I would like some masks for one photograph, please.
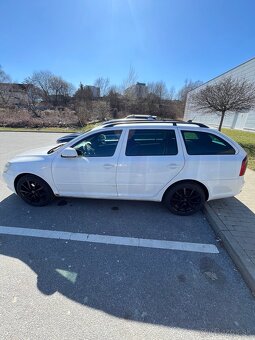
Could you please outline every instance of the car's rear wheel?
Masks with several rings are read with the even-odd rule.
[[[54,195],[49,185],[42,179],[41,178],[34,175],[28,175],[30,174],[26,175],[25,175],[18,179],[18,181],[16,187],[17,194],[26,202],[31,205],[36,206],[44,206],[48,204],[53,200],[54,196]]]
[[[190,182],[183,182],[173,186],[169,188],[164,197],[164,203],[167,207],[173,214],[180,215],[184,216],[191,215],[199,211],[203,206],[205,202],[205,193],[202,187],[198,184]]]

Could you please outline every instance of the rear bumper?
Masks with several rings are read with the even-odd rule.
[[[211,200],[224,198],[231,197],[235,196],[240,193],[242,189],[245,182],[244,180],[244,176],[240,176],[240,177],[233,179],[228,179],[209,181],[207,184],[209,191],[209,196],[208,201]]]

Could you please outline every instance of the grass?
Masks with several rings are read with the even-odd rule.
[[[227,135],[234,140],[244,148],[248,155],[248,166],[251,170],[255,171],[255,133],[251,132],[243,131],[240,130],[222,129],[222,132]]]

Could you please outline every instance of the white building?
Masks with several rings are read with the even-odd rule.
[[[148,88],[145,83],[141,83],[137,82],[137,84],[131,86],[125,90],[125,94],[133,98],[138,99],[142,98],[146,98],[148,94]]]
[[[197,111],[192,107],[191,100],[191,96],[197,91],[203,88],[203,86],[210,85],[215,82],[220,81],[223,77],[228,76],[235,78],[247,79],[249,81],[255,83],[255,58],[250,60],[216,77],[193,90],[188,93],[185,110],[184,116],[184,120],[193,120],[197,122],[201,122],[213,126],[218,126],[220,121],[220,116],[216,114],[210,113],[204,113],[198,110]],[[255,109],[245,113],[227,113],[224,119],[223,126],[224,127],[235,129],[250,130],[255,130]]]

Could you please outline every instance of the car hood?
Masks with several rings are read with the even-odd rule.
[[[60,145],[55,144],[53,145],[52,145],[45,147],[38,148],[26,151],[22,153],[17,155],[15,158],[17,157],[32,156],[40,156],[47,155],[49,150]]]
[[[60,146],[55,144],[49,146],[35,149],[29,150],[17,155],[8,162],[13,163],[29,162],[33,161],[41,161],[50,156],[52,154],[48,154],[48,151],[57,146]]]

